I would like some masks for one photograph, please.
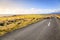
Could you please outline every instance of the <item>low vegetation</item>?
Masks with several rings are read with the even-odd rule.
[[[42,15],[35,14],[37,15],[30,14],[32,15],[30,15],[26,14],[28,15],[17,15],[4,17],[0,17],[0,36],[4,36],[3,35],[14,30],[22,28],[27,27],[27,25],[29,25],[35,23],[44,19],[45,17],[45,20],[48,16],[40,14]]]
[[[56,14],[57,19],[60,19],[60,14]]]

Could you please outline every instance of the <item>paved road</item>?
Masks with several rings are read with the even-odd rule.
[[[0,37],[0,40],[60,40],[60,26],[59,28],[60,24],[59,26],[59,20],[55,18],[51,18],[53,19],[46,19],[42,21],[35,24],[33,24],[25,28],[17,30],[7,34],[4,36]]]

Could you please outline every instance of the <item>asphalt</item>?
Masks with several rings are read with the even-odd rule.
[[[28,27],[21,29],[19,29],[15,31],[9,33],[1,37],[0,36],[0,40],[60,40],[60,20],[58,20],[58,19],[54,17],[50,19],[46,19],[42,21],[28,26]]]

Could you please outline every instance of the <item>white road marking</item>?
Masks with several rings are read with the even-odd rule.
[[[49,21],[48,26],[50,26],[50,22]]]

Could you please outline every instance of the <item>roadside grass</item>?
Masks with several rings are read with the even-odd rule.
[[[20,29],[26,27],[28,25],[35,23],[39,21],[41,21],[46,17],[43,15],[35,15],[31,14],[33,15],[18,15],[5,17],[0,17],[0,36],[2,36],[9,32],[13,31],[14,30]]]

